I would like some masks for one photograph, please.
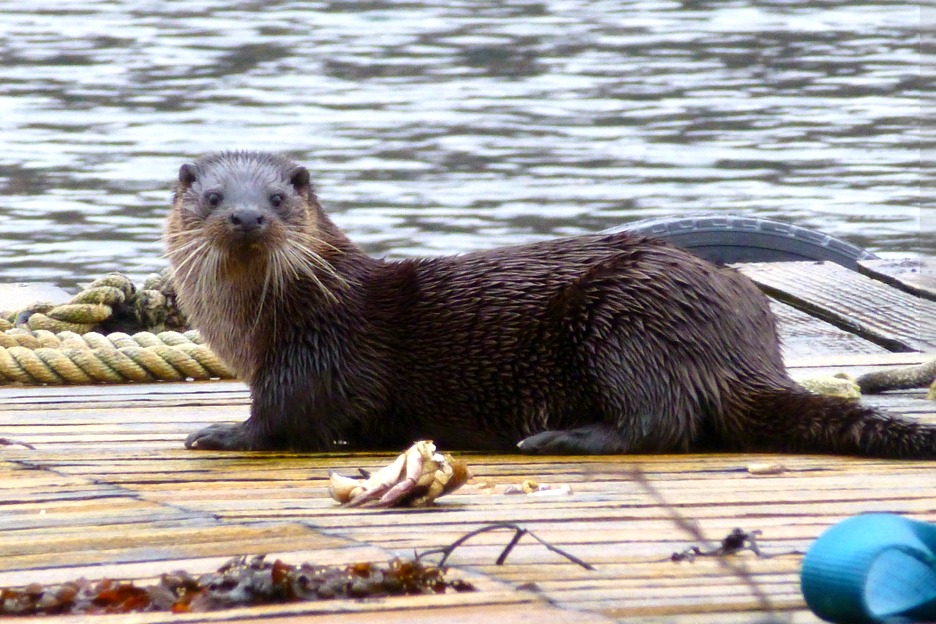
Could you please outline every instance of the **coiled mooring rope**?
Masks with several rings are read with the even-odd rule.
[[[64,304],[37,302],[18,311],[1,313],[0,330],[18,327],[33,330],[45,330],[53,332],[69,331],[81,334],[93,331],[161,331],[165,329],[183,329],[186,322],[175,301],[175,292],[167,270],[151,276],[139,290],[129,277],[115,272],[95,281]]]
[[[132,335],[116,332],[106,336],[95,332],[79,335],[73,332],[63,332],[56,334],[43,330],[32,332],[20,329],[12,329],[0,334],[0,385],[17,382],[25,384],[74,384],[200,380],[216,378],[233,379],[233,373],[201,340],[199,334],[194,330],[183,333],[170,331],[157,333],[141,332]]]
[[[94,282],[65,304],[35,303],[22,310],[0,314],[0,384],[75,384],[197,380],[233,377],[233,373],[202,341],[197,331],[170,331],[184,328],[185,320],[175,303],[175,294],[166,271],[146,281],[139,290],[127,276],[111,274]],[[134,331],[132,335],[118,329]]]

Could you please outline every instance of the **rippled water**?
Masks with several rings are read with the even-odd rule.
[[[582,0],[252,2],[10,0],[0,7],[0,281],[42,280],[69,286],[115,269],[141,276],[163,265],[159,235],[179,164],[209,150],[236,148],[286,151],[314,170],[321,199],[351,236],[373,253],[395,256],[454,252],[601,229],[636,219],[704,210],[743,212],[817,228],[886,255],[911,253],[920,245],[920,24],[920,8],[906,3],[848,1]]]

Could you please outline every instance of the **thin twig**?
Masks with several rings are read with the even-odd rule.
[[[513,530],[515,534],[496,561],[496,565],[503,565],[508,555],[524,535],[529,535],[549,550],[588,570],[596,570],[593,566],[553,545],[544,540],[525,528],[513,523],[494,523],[469,532],[460,537],[451,544],[444,547],[425,551],[417,554],[417,561],[425,557],[441,553],[443,555],[437,566],[443,567],[449,556],[460,546],[469,539],[480,534],[501,529]]]
[[[669,513],[674,523],[680,528],[697,539],[701,543],[709,543],[696,523],[687,518],[670,503],[650,481],[646,474],[637,466],[633,466],[627,471],[636,482]],[[733,573],[747,586],[762,609],[772,615],[775,613],[775,609],[769,597],[756,581],[751,572],[742,562],[730,561],[723,557],[717,557],[719,564]]]
[[[7,438],[0,438],[0,445],[18,445],[32,450],[36,450],[36,447],[31,444],[24,442],[11,439]]]
[[[513,537],[496,561],[496,565],[503,565],[511,551],[525,534],[530,533],[525,529],[516,531]]]

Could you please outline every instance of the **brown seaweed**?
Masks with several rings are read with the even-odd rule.
[[[183,570],[164,574],[156,585],[140,587],[131,582],[106,579],[91,581],[85,579],[47,586],[35,583],[19,588],[0,588],[0,616],[79,614],[104,614],[163,611],[179,613],[209,611],[244,606],[342,598],[368,598],[407,595],[476,591],[468,581],[446,579],[446,569],[414,560],[393,559],[388,564],[356,563],[344,566],[302,564],[295,567],[278,559],[271,563],[261,555],[252,558],[238,557],[229,561],[215,572],[196,577]]]

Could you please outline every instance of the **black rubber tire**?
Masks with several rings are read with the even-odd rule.
[[[605,232],[627,231],[665,239],[701,257],[718,264],[787,261],[830,261],[857,271],[857,261],[878,258],[874,254],[854,245],[814,230],[768,219],[743,216],[705,213],[674,217],[650,218],[610,229]]]

